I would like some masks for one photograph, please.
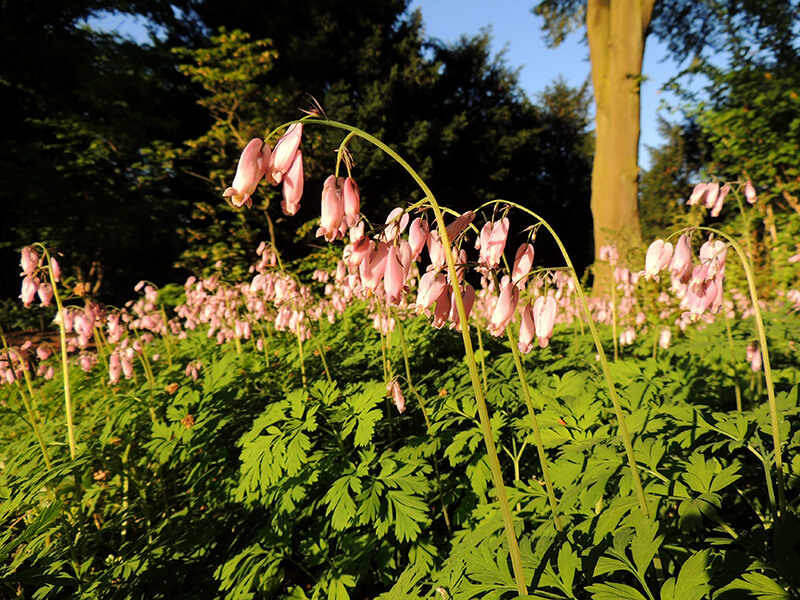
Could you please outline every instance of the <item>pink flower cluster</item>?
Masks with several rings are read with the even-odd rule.
[[[302,135],[302,123],[293,123],[278,141],[274,149],[270,149],[269,145],[258,138],[251,140],[244,149],[239,160],[232,185],[223,192],[223,196],[231,199],[231,203],[238,208],[244,205],[252,206],[252,196],[261,180],[265,179],[273,185],[283,184],[283,200],[281,206],[286,215],[295,215],[298,209],[304,185],[302,153],[299,147]]]
[[[40,274],[47,266],[43,264],[44,256],[40,257],[33,246],[25,246],[21,252],[21,264],[23,278],[20,297],[25,307],[31,306],[37,294],[42,306],[49,306],[54,294],[52,286],[47,277],[42,278]],[[52,269],[55,281],[60,281],[60,266],[55,258],[50,257],[50,268]]]

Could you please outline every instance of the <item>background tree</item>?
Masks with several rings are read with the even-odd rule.
[[[673,56],[679,60],[706,50],[721,51],[732,38],[754,42],[779,38],[786,46],[792,38],[791,28],[795,20],[796,2],[776,2],[766,3],[744,0],[542,0],[533,10],[544,19],[544,30],[551,44],[558,45],[569,32],[584,26],[591,61],[596,113],[596,147],[592,175],[592,212],[594,221],[595,253],[611,232],[637,240],[640,230],[637,211],[638,189],[639,87],[642,74],[642,61],[646,39],[651,33],[666,43]]]
[[[643,240],[651,240],[664,237],[675,230],[685,222],[686,211],[684,205],[690,190],[699,180],[703,169],[709,162],[709,152],[705,136],[695,121],[689,120],[681,124],[672,124],[660,117],[658,126],[661,137],[666,140],[660,147],[648,148],[650,156],[650,168],[642,174],[640,190],[639,209]]]
[[[317,127],[305,135],[306,191],[299,220],[285,221],[270,186],[260,187],[257,206],[248,213],[229,211],[222,198],[245,140],[299,115],[314,96],[329,116],[373,131],[409,159],[449,206],[462,211],[497,197],[523,202],[544,214],[587,214],[589,149],[585,94],[560,85],[534,104],[520,91],[515,73],[489,51],[489,35],[465,38],[451,45],[425,39],[420,12],[408,14],[406,1],[383,0],[367,3],[317,0],[302,3],[280,0],[268,4],[214,0],[63,2],[44,12],[21,0],[2,3],[2,49],[9,59],[0,66],[0,94],[10,117],[0,149],[0,166],[7,182],[1,191],[3,296],[18,297],[18,248],[38,239],[65,254],[65,267],[111,303],[126,298],[135,282],[144,277],[160,283],[182,278],[175,263],[196,272],[218,260],[244,268],[259,240],[270,239],[270,221],[279,248],[290,258],[306,257],[318,215],[322,181],[329,174],[341,133]],[[355,175],[361,187],[365,214],[373,221],[383,220],[389,209],[413,201],[418,191],[401,169],[375,151],[354,144]],[[87,18],[104,13],[142,15],[155,33],[148,45],[90,29]],[[585,246],[586,231],[574,233],[578,255]],[[573,184],[568,194],[561,187],[566,180]]]
[[[151,158],[160,152],[158,139],[185,139],[193,123],[194,105],[175,91],[177,76],[163,47],[144,46],[87,28],[83,21],[100,10],[117,10],[116,2],[50,2],[38,3],[10,0],[0,4],[0,50],[5,58],[0,65],[0,97],[6,117],[0,151],[0,170],[4,175],[0,198],[2,296],[18,296],[19,247],[39,240],[64,253],[66,269],[94,289],[102,287],[108,298],[124,297],[139,277],[159,279],[175,276],[172,265],[177,249],[175,234],[186,199],[178,193],[180,185]],[[159,19],[167,6],[157,2],[128,2],[124,8]]]
[[[210,1],[194,4],[195,17],[205,30],[217,27],[246,29],[253,38],[270,38],[277,56],[256,87],[260,94],[237,104],[237,121],[256,131],[256,123],[273,125],[300,116],[299,108],[307,107],[311,95],[330,118],[351,123],[374,133],[408,158],[449,206],[462,211],[498,197],[522,201],[547,214],[565,214],[555,208],[562,205],[574,218],[568,224],[588,226],[588,151],[586,90],[572,93],[562,84],[543,108],[530,102],[519,89],[516,74],[506,67],[501,57],[490,56],[488,34],[462,39],[451,45],[425,40],[420,12],[405,15],[406,2],[373,2],[367,11],[358,11],[351,3],[307,2],[301,15],[293,2],[275,2],[267,10],[259,4],[247,4],[234,11],[222,10],[218,2]],[[274,224],[279,248],[291,257],[305,256],[318,217],[320,186],[332,167],[332,153],[342,137],[339,132],[317,127],[307,129],[305,140],[306,191],[299,221],[307,223],[298,231],[282,216],[278,203],[269,200],[274,192],[266,185],[258,191]],[[382,221],[392,207],[406,205],[417,191],[403,171],[384,156],[356,140],[352,148],[356,159],[354,174],[361,187],[364,213],[372,221]],[[204,229],[192,238],[201,247],[223,248],[230,238],[218,229]],[[226,184],[208,187],[209,206],[218,207],[207,214],[208,222],[219,222],[225,208],[215,199]],[[575,235],[577,261],[584,266],[588,260],[584,235]],[[198,70],[196,80],[204,86],[207,104],[214,82],[201,82],[207,69]],[[228,152],[228,178],[242,145]],[[563,194],[558,182],[573,181],[571,194]],[[297,236],[304,240],[301,248],[292,244]],[[556,129],[562,139],[553,144]],[[280,103],[265,99],[283,98]]]

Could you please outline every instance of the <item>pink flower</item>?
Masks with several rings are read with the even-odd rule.
[[[757,193],[752,183],[749,179],[746,183],[744,193],[746,199],[748,203],[752,205],[757,202]]]
[[[462,300],[464,307],[466,317],[468,320],[476,298],[476,291],[468,282],[461,287]],[[461,331],[460,317],[458,313],[454,289],[451,293],[451,306],[449,318],[454,329]]]
[[[707,209],[711,209],[715,206],[718,196],[720,189],[719,183],[714,182],[707,185],[705,199],[705,205]]]
[[[616,246],[613,244],[608,244],[600,247],[598,254],[600,260],[608,261],[612,266],[615,265],[618,260],[618,252]]]
[[[729,184],[725,184],[720,190],[711,209],[710,216],[715,218],[719,215],[725,199],[731,188]]]
[[[688,235],[684,234],[680,236],[676,245],[674,253],[669,267],[673,277],[684,283],[688,282],[691,276],[692,270],[692,251]]]
[[[671,331],[667,328],[663,328],[660,333],[658,343],[659,347],[666,350],[669,346],[671,341]]]
[[[645,269],[644,276],[645,280],[653,279],[659,281],[658,273],[669,265],[673,252],[673,247],[671,243],[659,239],[652,242],[648,249],[645,260]]]
[[[251,197],[264,174],[264,164],[269,163],[269,146],[264,144],[260,138],[254,138],[247,145],[241,154],[232,186],[223,191],[223,197],[231,197],[232,204],[237,207],[245,205],[252,207]]]
[[[721,240],[714,240],[710,239],[701,246],[699,253],[700,260],[702,264],[708,267],[708,278],[714,278],[718,272],[724,276],[724,269],[727,250],[727,244]]]
[[[434,310],[432,326],[438,329],[442,328],[448,320],[452,305],[452,299],[450,285],[446,285],[436,300],[436,305]]]
[[[518,303],[519,297],[519,289],[509,281],[502,289],[493,309],[488,330],[491,335],[500,336],[512,319]]]
[[[479,243],[480,252],[478,263],[486,266],[491,269],[499,266],[505,246],[509,230],[509,219],[506,217],[497,223],[487,222],[482,229],[480,234]]]
[[[444,274],[438,271],[427,271],[420,279],[418,286],[418,291],[415,306],[415,310],[418,315],[428,309],[439,297],[447,286],[446,278]]]
[[[521,316],[520,328],[519,333],[518,348],[521,353],[526,354],[532,350],[533,346],[533,341],[535,337],[535,326],[532,306],[528,302],[520,312]]]
[[[445,256],[444,247],[441,241],[439,230],[434,230],[429,233],[427,241],[431,264],[428,269],[437,271],[443,268],[446,260]]]
[[[761,370],[763,362],[758,342],[752,342],[747,346],[746,353],[747,360],[750,364],[751,369],[753,372],[757,372]]]
[[[403,297],[403,291],[405,280],[405,271],[397,255],[397,250],[395,246],[391,246],[388,251],[386,262],[384,277],[384,289],[386,293],[386,300],[389,305],[398,305]]]
[[[348,264],[351,269],[356,269],[372,251],[375,243],[366,236],[363,236],[352,243]]]
[[[392,242],[396,237],[404,231],[409,219],[408,213],[398,206],[390,212],[386,220],[386,226],[384,229],[382,237],[388,242]]]
[[[37,348],[36,353],[39,360],[45,360],[52,355],[52,351],[46,343],[41,343]]]
[[[321,210],[320,226],[317,230],[316,237],[324,236],[327,241],[330,242],[337,238],[344,216],[343,185],[345,179],[331,175],[325,180],[323,188]]]
[[[353,227],[357,224],[360,217],[360,192],[356,182],[350,177],[346,177],[344,184],[343,194],[344,208],[344,219],[348,227]]]
[[[39,257],[33,246],[26,246],[21,251],[21,259],[20,263],[23,273],[21,274],[32,276],[38,266],[39,261]]]
[[[412,260],[418,260],[422,250],[426,244],[430,230],[427,221],[420,217],[417,217],[411,224],[409,231],[409,241],[412,252]]]
[[[54,281],[59,282],[61,278],[61,271],[60,266],[56,258],[51,256],[50,261],[50,266],[53,273]]]
[[[285,174],[282,190],[283,198],[281,205],[284,214],[289,215],[295,215],[299,209],[304,186],[304,180],[302,156],[302,152],[297,150],[293,161]]]
[[[534,256],[534,247],[529,242],[521,245],[517,251],[512,271],[512,279],[518,287],[524,287],[528,275],[532,268]]]
[[[120,359],[122,371],[126,379],[131,379],[133,376],[133,349],[129,347],[123,353]]]
[[[281,138],[277,142],[271,156],[271,160],[264,163],[264,172],[269,172],[269,176],[273,183],[277,184],[281,182],[283,178],[295,160],[295,156],[298,151],[302,135],[302,123],[294,123],[287,130]]]
[[[533,306],[533,315],[537,337],[541,348],[547,347],[553,331],[556,313],[556,302],[551,296],[540,296],[535,302]]]
[[[387,386],[387,392],[391,397],[398,411],[401,415],[405,409],[405,400],[397,380],[392,380]]]
[[[386,269],[389,250],[389,246],[384,242],[378,242],[372,249],[370,253],[365,257],[360,266],[360,271],[362,283],[365,288],[374,292],[381,281],[384,277]]]
[[[49,306],[54,294],[53,293],[53,289],[50,283],[44,282],[39,285],[38,290],[38,295],[40,299],[42,306]]]
[[[109,358],[109,378],[111,383],[114,384],[118,383],[122,372],[122,369],[120,359],[118,353],[116,352],[112,352]]]
[[[708,184],[704,183],[698,183],[694,188],[686,204],[689,206],[697,205],[701,199],[705,196],[707,192]]]
[[[446,226],[446,231],[449,241],[451,242],[471,224],[475,217],[474,211],[467,211]]]
[[[20,297],[22,300],[25,307],[29,307],[33,301],[40,284],[40,280],[29,275],[28,275],[23,279]]]

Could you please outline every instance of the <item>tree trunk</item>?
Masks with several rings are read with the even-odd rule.
[[[638,149],[640,130],[640,87],[645,40],[655,0],[588,0],[587,13],[587,36],[589,44],[596,112],[596,144],[592,175],[591,207],[594,225],[595,259],[601,246],[614,240],[641,241],[641,232],[638,214]]]

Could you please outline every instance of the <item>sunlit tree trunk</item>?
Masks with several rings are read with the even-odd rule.
[[[592,176],[591,208],[594,222],[595,258],[601,245],[613,239],[640,240],[641,234],[637,205],[638,185],[638,149],[640,130],[640,87],[645,40],[655,0],[588,0],[586,19],[596,111],[596,145]]]

